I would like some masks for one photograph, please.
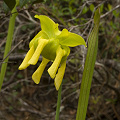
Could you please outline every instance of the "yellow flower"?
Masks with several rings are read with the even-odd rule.
[[[74,47],[78,45],[84,45],[86,46],[84,39],[80,36],[74,33],[69,32],[67,29],[63,29],[61,32],[58,28],[58,24],[57,24],[48,17],[43,15],[35,15],[35,19],[36,18],[40,19],[41,27],[42,30],[32,39],[29,45],[30,50],[29,50],[24,59],[22,63],[19,67],[19,70],[22,70],[26,68],[31,64],[31,65],[35,65],[37,62],[41,53],[42,57],[43,55],[43,59],[40,65],[37,70],[33,73],[32,77],[33,81],[37,84],[39,84],[42,74],[46,66],[49,61],[52,61],[53,63],[48,70],[48,72],[52,79],[56,78],[55,79],[54,84],[55,84],[56,90],[58,90],[62,82],[66,66],[66,64],[67,56],[68,56],[70,52],[70,48],[68,47]]]

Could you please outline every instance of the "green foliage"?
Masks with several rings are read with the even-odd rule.
[[[82,12],[82,14],[86,14],[89,9],[89,8],[85,6]]]
[[[45,0],[20,0],[19,4],[21,8],[22,7],[25,6],[27,4],[33,4],[43,2]]]
[[[19,5],[19,0],[14,0],[8,1],[10,0],[4,0],[3,4],[2,8],[3,6],[3,10],[4,10],[6,14],[10,11],[12,11],[14,7]]]
[[[100,7],[100,12],[103,13],[104,5],[103,3]]]
[[[101,10],[97,9],[94,16],[94,23],[95,25],[88,39],[88,50],[86,58],[85,65],[83,73],[82,81],[81,86],[79,99],[77,111],[77,115],[76,120],[85,120],[87,109],[88,102],[90,90],[92,79],[95,63],[97,54],[98,44],[98,32],[100,17],[100,11]]]
[[[81,3],[77,0],[72,0],[58,1],[54,1],[52,4],[51,1],[47,0],[46,3],[47,4],[49,5],[52,10],[53,14],[54,14],[58,17],[59,15],[59,17],[66,16],[70,16],[68,17],[75,15],[73,14],[77,13],[77,8],[78,8],[80,4],[78,3]]]
[[[3,2],[3,9],[6,14],[10,11],[9,7],[7,6],[5,2]]]
[[[120,14],[117,8],[116,10],[115,10],[111,12],[111,13],[107,15],[105,19],[103,20],[101,25],[100,26],[101,36],[101,40],[99,42],[100,46],[99,44],[99,50],[101,51],[100,53],[100,57],[104,58],[106,57],[110,59],[113,58],[117,58],[118,55],[119,57],[119,52],[118,54],[119,49],[117,49],[119,46],[120,45],[117,39],[118,39],[117,35],[118,37],[119,26],[120,28],[119,23]],[[103,5],[99,8],[103,8],[102,9],[103,14],[105,11],[111,11],[113,9],[113,5],[109,3],[109,4],[106,5],[102,4]],[[102,7],[103,6],[105,7]]]
[[[94,20],[94,24],[98,26],[96,27],[98,27],[100,20],[100,9],[97,9],[96,13],[95,11]]]
[[[92,3],[90,6],[90,9],[93,13],[94,7],[94,5]]]
[[[105,101],[110,102],[113,104],[115,104],[117,100],[118,99],[105,99]]]
[[[110,4],[108,4],[108,10],[110,11],[112,9],[112,5]]]
[[[17,78],[19,79],[23,78],[23,75],[21,74],[17,74]]]
[[[21,8],[27,4],[33,4],[37,3],[44,2],[44,0],[14,0],[8,1],[10,0],[4,0],[3,4],[3,8],[5,12],[6,13],[7,13],[15,7],[15,5],[19,6],[18,5],[21,7]],[[17,3],[18,4],[16,4],[16,3]]]
[[[14,7],[16,3],[16,0],[9,0],[11,1],[7,0],[4,0],[5,4],[4,5],[7,5],[10,10],[12,10]],[[8,8],[5,6],[5,10],[6,9]]]
[[[120,13],[116,10],[115,10],[112,12],[113,14],[117,19],[120,15]]]
[[[96,104],[100,101],[101,97],[102,96],[98,96],[96,97],[92,96],[91,98],[93,103]]]
[[[20,0],[19,4],[20,6],[21,7],[22,7],[28,3],[29,3],[29,0]]]

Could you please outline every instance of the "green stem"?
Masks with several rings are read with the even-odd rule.
[[[6,43],[4,55],[3,59],[6,57],[9,52],[10,51],[12,42],[14,29],[15,23],[15,19],[18,13],[17,14],[16,6],[15,6],[12,11],[13,14],[10,16],[10,18],[8,30],[7,40]],[[0,80],[0,91],[2,86],[2,85],[6,71],[8,61],[9,57],[7,57],[3,62],[1,67]]]
[[[57,106],[56,113],[55,120],[59,120],[60,107],[61,101],[61,95],[62,87],[62,83],[58,91],[58,93]]]

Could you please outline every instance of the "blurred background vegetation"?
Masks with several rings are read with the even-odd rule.
[[[88,108],[86,120],[120,120],[120,0],[66,0],[26,0],[20,0],[21,2],[19,7],[17,7],[18,13],[16,20],[15,30],[13,39],[12,48],[13,48],[9,56],[9,60],[7,70],[2,89],[0,95],[0,120],[54,120],[55,116],[56,105],[57,99],[57,92],[55,89],[53,80],[48,76],[47,70],[51,63],[48,64],[45,70],[39,85],[37,85],[33,82],[31,78],[32,74],[36,69],[39,65],[41,61],[41,56],[36,66],[31,66],[23,71],[19,71],[18,67],[24,58],[26,53],[28,50],[30,40],[41,30],[39,21],[34,18],[34,15],[46,15],[53,19],[55,22],[59,23],[60,30],[66,28],[70,31],[76,33],[80,35],[84,38],[87,44],[89,34],[93,27],[93,18],[94,12],[99,6],[101,11],[101,16],[99,32],[99,40],[97,60],[95,64],[95,67]],[[63,82],[62,99],[61,111],[60,116],[60,120],[75,120],[76,113],[81,82],[82,75],[84,67],[85,57],[88,49],[83,46],[78,46],[71,49],[71,53],[68,58],[66,71]],[[5,4],[0,0],[0,68],[2,62],[4,51],[5,46],[8,27],[9,20],[11,13]]]

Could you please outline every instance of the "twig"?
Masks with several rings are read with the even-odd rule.
[[[17,49],[15,48],[20,45],[23,41],[22,39],[18,44],[13,47],[8,54],[1,62],[5,62],[3,61],[15,50],[13,49]]]
[[[116,109],[114,104],[112,104],[112,108],[115,114],[118,119],[119,120],[120,120],[120,116]]]
[[[2,88],[1,92],[2,92],[13,87],[19,83],[24,82],[33,82],[28,79],[32,79],[31,78],[30,76],[26,81],[26,79],[22,79],[18,80],[15,82],[8,85],[4,88]]]
[[[101,19],[105,17],[113,11],[119,8],[120,6],[120,5],[118,5],[111,10],[100,16],[100,20]],[[80,25],[72,26],[73,27],[69,28],[69,31],[71,31],[75,28],[77,27],[81,27],[86,25],[90,23],[91,22],[93,22],[93,19],[90,19],[89,21],[84,24]]]
[[[18,74],[18,69],[17,72],[16,70],[10,78],[9,81],[8,81],[4,83],[3,83],[2,87],[5,88],[6,87],[14,81],[14,77]]]
[[[120,6],[120,4],[118,5],[109,11],[104,14],[99,17],[102,18],[103,18],[109,14],[113,11],[119,8]]]

